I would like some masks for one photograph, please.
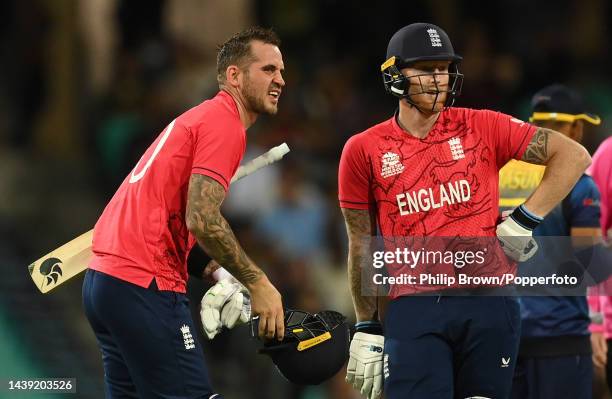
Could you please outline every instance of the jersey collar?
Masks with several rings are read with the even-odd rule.
[[[219,99],[222,103],[232,110],[233,113],[239,118],[240,118],[240,114],[238,108],[238,106],[236,102],[232,96],[224,90],[220,90],[215,97]]]
[[[432,132],[436,132],[438,125],[445,116],[446,108],[441,111],[439,116],[427,135],[427,136],[422,139],[414,136],[400,126],[398,121],[399,109],[396,109],[392,118],[391,119],[391,124],[394,132],[402,137],[406,137],[410,139],[426,142],[430,141],[432,136]]]

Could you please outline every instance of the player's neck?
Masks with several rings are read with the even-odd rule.
[[[397,117],[398,125],[407,133],[415,137],[422,139],[426,137],[435,123],[440,113],[439,112],[427,113],[421,111],[411,104],[410,104],[401,100]]]
[[[246,106],[246,100],[242,97],[240,93],[230,87],[224,87],[222,90],[228,93],[233,99],[237,106],[242,124],[243,124],[246,130],[256,121],[258,114],[254,112],[248,110]]]

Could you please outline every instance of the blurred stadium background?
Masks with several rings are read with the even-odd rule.
[[[215,67],[216,46],[237,31],[254,24],[275,28],[282,39],[287,83],[276,118],[263,117],[249,131],[247,160],[286,140],[293,150],[285,160],[240,182],[233,188],[224,210],[247,251],[265,269],[284,296],[285,305],[313,311],[330,308],[352,315],[345,269],[345,232],[336,199],[337,162],[344,143],[349,136],[392,115],[396,101],[384,93],[379,68],[385,57],[387,41],[396,30],[410,22],[429,21],[447,30],[458,53],[463,55],[464,91],[456,105],[499,110],[526,120],[531,93],[545,85],[558,81],[583,91],[592,111],[601,115],[604,124],[587,132],[585,145],[592,151],[609,134],[612,117],[611,42],[612,3],[606,0],[559,0],[552,2],[527,0],[354,2],[335,0],[6,0],[0,4],[3,22],[0,26],[0,208],[0,378],[41,377],[76,377],[79,398],[103,398],[103,373],[98,349],[81,309],[81,277],[45,297],[31,284],[26,267],[30,262],[92,227],[106,202],[144,150],[174,116],[216,93]],[[343,375],[320,387],[296,388],[282,379],[267,360],[255,354],[256,346],[244,326],[204,344],[214,385],[229,398],[354,398],[356,394],[343,383]],[[190,281],[190,294],[195,316],[205,285],[198,281]]]

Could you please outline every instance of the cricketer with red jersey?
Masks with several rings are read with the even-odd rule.
[[[219,47],[217,55],[217,81],[220,91],[215,97],[187,111],[169,123],[146,151],[114,195],[94,228],[93,247],[94,257],[85,275],[82,292],[84,312],[97,340],[104,364],[105,389],[107,397],[182,398],[222,399],[212,388],[186,291],[188,254],[196,241],[238,274],[250,293],[252,314],[260,315],[258,335],[282,340],[284,331],[282,299],[263,271],[246,256],[219,210],[245,151],[246,131],[261,114],[275,114],[278,109],[278,99],[285,83],[282,74],[284,70],[279,38],[274,31],[253,26],[235,34]],[[220,324],[223,302],[212,318]],[[194,276],[203,276],[203,270],[189,270]]]
[[[189,110],[170,123],[146,151],[134,169],[125,179],[105,209],[95,226],[93,241],[94,258],[88,267],[143,287],[148,287],[154,277],[159,289],[186,293],[187,275],[186,259],[196,240],[187,230],[185,219],[188,185],[191,174],[196,173],[208,176],[216,180],[227,190],[231,179],[241,162],[246,146],[246,133],[235,102],[228,93],[221,91],[214,97]]]
[[[498,112],[449,107],[443,110],[428,135],[423,140],[413,136],[401,128],[394,117],[350,138],[344,148],[339,165],[339,198],[341,207],[351,209],[374,209],[382,237],[426,236],[447,237],[492,237],[491,242],[496,242],[495,230],[498,220],[498,170],[511,159],[520,159],[535,132],[534,126]],[[442,288],[434,284],[392,284],[390,295],[393,297]],[[495,273],[515,273],[515,265],[507,259],[500,247],[495,253],[486,255],[495,261]],[[420,268],[388,267],[391,275],[408,272],[418,274]],[[455,273],[453,265],[435,269],[436,273]]]
[[[483,285],[504,286],[513,280],[504,275],[516,267],[507,259],[524,261],[538,250],[531,234],[553,202],[558,202],[569,190],[569,182],[577,180],[587,162],[588,155],[555,132],[543,131],[510,116],[491,111],[453,108],[453,101],[461,92],[463,76],[459,71],[460,56],[455,53],[448,34],[432,23],[412,23],[398,30],[389,41],[385,60],[380,67],[385,90],[398,99],[398,110],[393,118],[351,138],[343,150],[339,170],[339,197],[349,239],[348,275],[357,320],[347,367],[347,382],[370,399],[383,396],[388,399],[421,398],[507,398],[510,394],[520,335],[520,310],[512,285],[498,289],[471,289]],[[545,178],[527,202],[534,210],[522,203],[503,221],[498,221],[498,170],[512,158],[544,164],[560,178]],[[467,251],[452,251],[458,247],[469,248],[472,244],[488,243],[496,250],[487,252],[482,265],[469,265],[476,274],[470,286],[458,291],[449,277],[447,287],[430,286],[420,280],[429,273],[408,274],[406,280],[394,275],[402,263],[405,270],[423,263],[434,266],[433,272],[442,271],[462,279],[468,266],[456,263],[460,256],[467,262]],[[403,242],[410,244],[414,242],[450,243],[452,249],[439,261],[437,246],[416,247],[416,255],[432,253],[434,262],[415,258],[415,248],[409,249],[413,258],[409,268],[401,255],[390,253],[387,248]],[[395,287],[389,302],[372,298],[370,286],[383,284],[362,271],[391,265],[386,283]],[[578,167],[569,167],[566,179],[561,177],[562,166],[554,154],[577,157]],[[385,251],[372,251],[370,236],[377,234],[370,222],[375,216]],[[363,263],[372,253],[372,265]]]

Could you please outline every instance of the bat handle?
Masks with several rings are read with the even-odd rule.
[[[281,144],[281,145],[274,147],[265,153],[249,162],[239,168],[234,176],[231,180],[232,183],[256,171],[261,168],[277,161],[281,159],[284,155],[290,151],[286,143]]]
[[[286,154],[290,151],[289,147],[285,142],[280,145],[272,148],[269,152],[270,153],[272,162],[279,160]]]

